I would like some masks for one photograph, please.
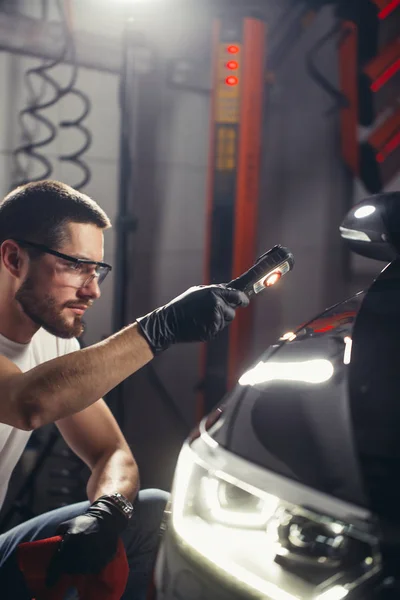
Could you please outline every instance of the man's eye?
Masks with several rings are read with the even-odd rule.
[[[83,263],[79,263],[78,265],[79,269],[79,273],[86,276],[90,276],[92,274],[93,270],[93,265],[91,265]]]
[[[92,273],[93,269],[93,265],[88,264],[84,263],[78,263],[68,262],[67,265],[67,269],[73,271],[78,274],[84,276],[90,276]]]

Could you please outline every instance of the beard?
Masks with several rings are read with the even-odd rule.
[[[44,329],[51,334],[61,338],[68,339],[82,335],[84,328],[81,315],[76,315],[73,322],[66,319],[62,312],[64,308],[73,303],[66,303],[60,307],[53,296],[49,294],[42,295],[38,291],[35,279],[30,272],[17,292],[15,298],[20,305],[24,313],[36,324]]]

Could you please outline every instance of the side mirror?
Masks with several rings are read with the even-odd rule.
[[[346,216],[340,228],[341,237],[346,241],[352,251],[366,257],[387,262],[400,258],[400,192],[378,194],[367,198],[353,207]]]

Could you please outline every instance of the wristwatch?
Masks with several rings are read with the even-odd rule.
[[[132,517],[134,510],[132,503],[124,496],[120,492],[115,492],[115,493],[103,496],[102,498],[108,499],[110,501],[117,507],[128,520]]]

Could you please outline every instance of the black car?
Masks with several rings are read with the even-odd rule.
[[[234,391],[204,421],[183,447],[176,467],[170,511],[157,562],[156,573],[157,600],[234,600],[256,598],[271,600],[382,600],[400,598],[400,192],[372,197],[352,208],[341,228],[341,234],[356,252],[389,263],[368,289],[333,307],[268,349],[240,379]]]

